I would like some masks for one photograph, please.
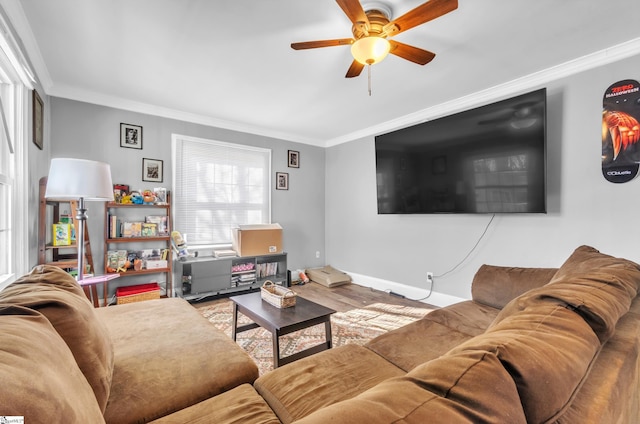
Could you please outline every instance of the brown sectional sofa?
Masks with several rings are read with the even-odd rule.
[[[258,376],[258,368],[248,355],[227,336],[217,330],[186,301],[176,298],[155,300],[94,309],[74,279],[60,269],[50,266],[37,266],[32,272],[0,291],[0,416],[24,416],[26,423],[142,423],[170,414],[246,383],[252,383]]]
[[[229,374],[224,383],[205,390],[208,383],[199,380],[218,379],[218,374],[208,374],[199,379],[190,374],[187,382],[179,382],[179,391],[185,391],[190,383],[197,383],[199,396],[175,395],[183,400],[179,403],[162,398],[170,406],[154,413],[159,418],[153,423],[216,423],[221,424],[294,423],[299,424],[358,423],[640,423],[640,267],[633,262],[606,255],[584,245],[576,250],[559,269],[482,266],[474,276],[471,300],[431,312],[425,318],[371,340],[366,346],[348,345],[325,351],[282,367],[256,378],[255,371],[233,345],[216,344],[216,355],[241,356],[238,367],[223,367],[215,371]],[[0,322],[9,316],[17,330],[28,322],[35,337],[20,337],[21,331],[3,331],[0,347],[0,382],[11,376],[17,383],[10,389],[0,389],[1,408],[5,408],[5,391],[20,393],[21,407],[40,408],[30,401],[54,396],[61,390],[70,394],[59,401],[60,414],[70,414],[65,422],[102,422],[82,420],[80,413],[98,414],[103,409],[106,422],[146,422],[151,416],[159,390],[139,393],[127,383],[160,387],[172,383],[161,377],[153,381],[160,368],[145,369],[143,360],[137,362],[139,377],[133,364],[124,366],[130,375],[118,370],[117,353],[109,386],[108,366],[90,367],[97,375],[88,374],[80,359],[74,368],[73,358],[62,368],[53,366],[52,356],[63,355],[64,347],[52,333],[49,316],[44,317],[31,305],[15,303],[16,294],[0,292]],[[117,323],[119,330],[110,334],[115,352],[125,346],[134,349],[135,339],[124,335],[122,324],[132,320],[116,312],[118,307],[95,311],[106,328]],[[9,369],[5,361],[18,361],[10,347],[18,341],[29,355]],[[184,356],[162,356],[166,367],[180,367],[191,354],[182,350]],[[29,392],[34,374],[44,373],[51,383]],[[119,404],[127,405],[125,415],[113,416]],[[95,398],[92,403],[85,386],[94,387]],[[205,325],[200,331],[216,340]],[[136,319],[144,319],[142,303]],[[35,349],[47,345],[48,355]],[[171,341],[157,349],[171,349]],[[158,305],[173,303],[166,300],[154,301]],[[8,412],[27,414],[16,407]],[[105,364],[98,353],[98,364]],[[167,375],[174,376],[180,372],[170,371]],[[137,414],[137,404],[144,413]],[[153,342],[147,337],[142,344]]]

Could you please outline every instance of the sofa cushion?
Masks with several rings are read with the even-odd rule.
[[[114,368],[111,391],[105,412],[106,421],[115,423],[146,422],[159,418],[195,404],[245,383],[252,383],[258,376],[258,369],[249,355],[228,336],[217,329],[191,305],[182,298],[167,298],[112,306],[95,310],[96,316],[103,321],[108,330],[114,345]]]
[[[324,407],[357,395],[389,378],[403,375],[404,371],[362,346],[348,344],[337,348],[325,351],[283,366],[261,376],[255,381],[254,386],[284,424],[290,423]]]
[[[628,313],[619,320],[614,334],[606,343],[594,363],[590,372],[569,408],[560,418],[559,422],[576,423],[637,423],[640,416],[640,397],[638,393],[640,386],[640,297],[636,297]]]
[[[590,325],[603,342],[613,334],[617,322],[628,310],[637,293],[640,282],[640,267],[633,262],[603,254],[588,246],[581,246],[571,255],[548,284],[540,288],[531,290],[513,301],[502,310],[496,319],[495,323],[514,313],[522,310],[532,304],[547,301],[553,301],[568,305]]]
[[[1,305],[0,310],[0,381],[1,416],[24,416],[24,423],[104,423],[103,416],[92,389],[77,364],[69,348],[47,319],[40,313],[24,307]]]
[[[109,396],[113,369],[113,347],[105,325],[95,316],[94,309],[75,279],[57,267],[42,265],[35,268],[0,292],[0,305],[20,305],[42,313],[50,322],[71,350],[80,369],[93,389],[100,408],[103,412]]]
[[[640,269],[638,264],[629,260],[622,258],[618,258],[605,254],[590,246],[582,245],[574,250],[572,254],[563,264],[559,269],[550,282],[552,283],[565,277],[571,275],[590,273],[594,270],[601,270],[606,269],[607,271],[624,270],[634,273]],[[636,291],[638,288],[636,281]]]
[[[150,424],[182,424],[186,423],[193,424],[280,424],[278,418],[264,400],[250,384],[243,384],[233,389],[167,416],[154,421]]]
[[[473,336],[479,335],[485,332],[489,325],[494,321],[500,310],[474,301],[463,301],[432,312],[425,316],[425,319],[442,324],[454,330],[466,335]]]
[[[552,302],[530,304],[523,310],[511,315],[492,327],[484,334],[468,341],[453,349],[451,353],[470,351],[477,351],[494,353],[515,381],[528,422],[548,422],[561,413],[568,405],[579,388],[600,348],[600,341],[589,325],[579,316],[563,305]]]
[[[426,319],[421,319],[381,335],[363,345],[403,370],[407,372],[427,361],[437,358],[464,341],[469,340],[472,336],[455,330],[438,322]]]
[[[484,264],[480,267],[474,276],[472,283],[472,297],[474,301],[499,309],[501,309],[513,299],[530,290],[544,285],[548,283],[558,270],[557,268],[542,268],[508,267],[489,265]]]
[[[296,422],[296,424],[355,423],[394,423],[417,424],[430,423],[439,424],[462,423],[474,423],[517,424],[526,422],[515,384],[494,353],[477,351],[465,351],[454,354],[449,354],[423,364],[404,376],[387,380],[353,398],[324,408]]]

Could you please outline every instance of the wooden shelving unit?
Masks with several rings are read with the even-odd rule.
[[[135,246],[142,246],[163,249],[169,249],[169,253],[167,259],[167,267],[161,268],[135,270],[129,269],[125,272],[119,272],[120,277],[125,277],[152,274],[165,274],[166,282],[166,292],[167,296],[171,296],[173,291],[172,274],[171,234],[171,216],[170,193],[167,193],[167,204],[126,204],[111,202],[105,203],[105,243],[104,252],[105,260],[104,265],[106,274],[113,271],[107,271],[108,263],[107,251],[112,250],[117,250],[116,245]],[[163,215],[167,217],[167,236],[132,237],[111,237],[110,230],[110,217],[114,214],[135,221],[144,221],[145,215]]]
[[[52,224],[59,222],[62,216],[62,212],[66,209],[75,229],[75,233],[78,234],[77,206],[78,202],[74,201],[45,198],[47,182],[47,177],[42,177],[39,182],[39,212],[38,235],[38,264],[48,264],[69,271],[78,268],[78,248],[77,244],[54,246],[52,242]],[[89,268],[89,272],[95,273],[88,228],[85,224],[84,245],[84,266]],[[93,301],[94,307],[98,306],[97,290],[95,286],[84,287],[85,294]]]

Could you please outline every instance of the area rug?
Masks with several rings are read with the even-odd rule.
[[[362,345],[379,335],[417,320],[433,310],[427,307],[420,308],[380,303],[376,303],[362,308],[340,313],[336,313],[331,316],[333,348],[347,344],[357,344]],[[273,349],[271,333],[261,327],[237,334],[237,342],[254,360],[258,366],[261,375],[273,369]],[[280,337],[281,356],[285,357],[325,341],[324,323]],[[233,305],[229,299],[221,299],[200,307],[196,306],[197,310],[217,328],[231,337]],[[251,322],[241,314],[239,320],[241,324]]]

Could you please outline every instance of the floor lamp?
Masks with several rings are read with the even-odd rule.
[[[78,200],[77,214],[78,226],[76,237],[78,249],[78,272],[77,281],[82,281],[84,277],[85,228],[87,217],[84,201],[113,201],[114,199],[110,167],[107,163],[88,160],[67,158],[54,158],[51,162],[47,183],[45,198],[52,198],[60,200]]]

